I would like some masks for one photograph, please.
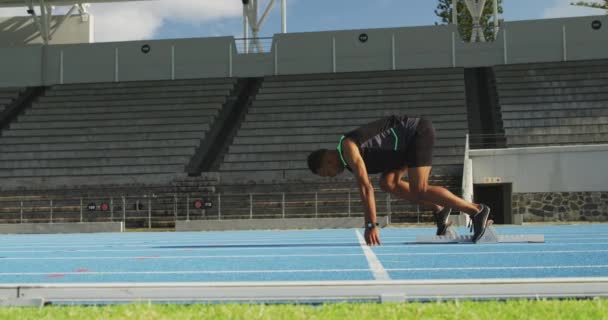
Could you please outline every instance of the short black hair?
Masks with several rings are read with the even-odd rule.
[[[325,154],[328,150],[326,149],[320,149],[310,153],[307,160],[309,169],[315,174],[317,174],[320,167],[321,167],[321,163]]]

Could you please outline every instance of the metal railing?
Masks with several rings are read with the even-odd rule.
[[[237,51],[237,53],[241,54],[262,53],[268,53],[272,51],[273,37],[259,37],[257,38],[235,38],[235,42]]]
[[[75,223],[98,222],[124,222],[127,228],[172,228],[177,220],[210,220],[274,218],[279,219],[296,218],[345,217],[363,217],[364,213],[358,191],[354,190],[336,190],[338,191],[318,192],[284,193],[202,194],[198,195],[188,194],[159,195],[149,194],[134,196],[94,197],[80,197],[58,196],[39,197],[23,196],[0,198],[0,223]],[[404,200],[391,198],[390,194],[377,190],[376,195],[377,216],[391,216],[395,214],[409,215],[405,221],[419,223],[429,220],[424,211]]]

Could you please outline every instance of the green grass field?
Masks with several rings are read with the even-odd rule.
[[[593,300],[518,300],[478,302],[457,302],[382,304],[367,303],[355,304],[329,304],[320,306],[298,305],[255,305],[233,304],[205,305],[154,305],[142,304],[132,305],[94,306],[89,307],[77,306],[52,306],[41,308],[0,308],[0,319],[130,319],[134,320],[169,319],[244,319],[248,320],[261,319],[300,319],[304,320],[327,319],[375,319],[379,320],[398,319],[445,319],[464,320],[487,319],[569,319],[608,319],[608,299],[595,299]]]

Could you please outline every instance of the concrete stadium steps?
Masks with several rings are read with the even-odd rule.
[[[109,149],[126,147],[139,148],[147,147],[157,145],[160,147],[169,145],[165,141],[170,141],[179,145],[191,145],[194,143],[199,144],[204,135],[197,131],[192,132],[156,133],[146,133],[123,135],[125,134],[105,134],[74,136],[46,136],[42,137],[38,136],[30,137],[0,137],[0,142],[5,150],[35,151],[36,150],[77,150],[80,148],[95,148],[93,149],[105,148]],[[182,143],[178,142],[182,139],[187,139]],[[25,147],[19,149],[19,145]]]
[[[505,129],[530,128],[544,130],[553,127],[573,127],[588,126],[590,129],[595,128],[601,131],[603,127],[608,127],[608,117],[604,116],[597,116],[595,117],[582,117],[570,118],[566,117],[562,118],[541,118],[525,119],[503,120]]]
[[[43,136],[47,137],[52,136],[79,136],[105,134],[128,134],[147,133],[170,132],[198,131],[202,133],[209,129],[209,125],[197,123],[191,124],[185,123],[175,124],[167,123],[162,125],[154,124],[141,125],[132,127],[127,125],[123,126],[109,127],[97,126],[99,127],[71,128],[57,129],[53,128],[47,129],[12,129],[6,130],[2,135],[6,137],[24,137]]]
[[[1,113],[5,110],[6,106],[13,102],[16,98],[17,99],[23,90],[22,88],[0,88],[0,113]]]
[[[582,107],[578,109],[558,109],[544,108],[541,112],[537,109],[527,110],[503,110],[502,118],[505,120],[528,119],[535,119],[572,118],[579,117],[583,118],[588,117],[601,117],[608,116],[608,108],[604,107],[592,108],[593,107],[586,108]]]
[[[70,84],[66,84],[55,86],[53,86],[53,90],[90,90],[105,89],[128,88],[159,87],[164,87],[199,86],[224,84],[229,85],[236,83],[236,79],[232,78],[209,78],[207,79],[197,79],[175,80],[144,81],[133,81],[115,82],[93,83]]]
[[[592,143],[606,143],[605,135],[608,131],[608,112],[605,107],[608,102],[608,60],[588,61],[499,66],[495,67],[499,97],[502,109],[502,117],[509,146],[548,145]]]
[[[96,92],[95,94],[85,95],[74,95],[48,96],[40,97],[38,101],[41,104],[63,102],[98,102],[101,97],[106,101],[110,102],[121,101],[141,100],[187,98],[193,99],[197,98],[214,99],[221,99],[227,95],[231,90],[227,89],[225,90],[203,91],[179,91],[143,93],[139,93],[135,92],[131,93],[118,94],[110,93],[106,95],[102,92]]]
[[[100,107],[107,107],[111,106],[118,107],[139,106],[144,105],[161,105],[186,104],[211,104],[224,103],[226,97],[216,96],[210,97],[201,97],[186,97],[164,98],[132,99],[128,100],[100,101],[76,101],[58,102],[60,101],[52,102],[34,103],[33,108],[77,108]]]
[[[161,86],[149,86],[125,88],[115,87],[117,88],[108,88],[92,89],[88,88],[74,89],[67,89],[62,86],[54,86],[50,88],[52,89],[46,96],[47,98],[63,96],[84,96],[99,95],[101,94],[106,95],[110,94],[114,95],[135,94],[147,94],[163,92],[165,93],[178,92],[206,92],[210,93],[220,91],[225,91],[231,89],[233,83],[227,83],[225,84],[195,85],[191,85],[171,86],[167,85]]]
[[[267,182],[280,183],[284,181],[298,181],[304,179],[309,179],[313,176],[309,169],[280,169],[278,170],[259,170],[227,171],[221,170],[222,174],[222,181],[231,182]],[[462,175],[463,167],[462,165],[447,165],[443,166],[435,165],[432,169],[432,174],[439,175],[453,176]],[[344,175],[348,176],[351,174],[345,172]],[[327,181],[327,179],[321,179],[318,181]]]
[[[434,101],[437,106],[441,105],[442,103],[457,100],[463,101],[466,97],[464,92],[458,93],[419,94],[403,95],[373,96],[351,97],[353,96],[340,97],[318,98],[313,97],[305,98],[299,98],[295,100],[262,100],[253,104],[258,107],[277,106],[296,106],[322,104],[330,104],[334,105],[360,103],[377,103],[377,104],[393,102],[402,102],[405,104],[420,101]]]
[[[50,177],[89,176],[87,177],[98,175],[106,176],[117,175],[128,175],[162,173],[173,173],[183,171],[185,164],[177,163],[159,165],[126,165],[86,167],[63,167],[51,168],[39,167],[23,169],[0,169],[0,177],[4,178],[15,177]]]
[[[140,127],[153,126],[159,128],[164,126],[169,127],[193,124],[195,125],[203,123],[206,124],[199,127],[191,127],[195,130],[199,128],[204,131],[209,129],[208,123],[213,121],[214,116],[197,116],[193,115],[190,117],[180,117],[154,118],[147,118],[142,119],[138,118],[124,119],[98,119],[94,117],[87,120],[80,119],[78,120],[39,121],[17,122],[10,125],[11,131],[28,130],[57,129],[86,129],[103,128],[110,132],[117,128],[132,126]],[[34,130],[31,135],[35,135]],[[146,132],[154,132],[152,131],[143,131]]]
[[[422,102],[414,104],[394,103],[389,103],[383,104],[385,110],[395,110],[395,112],[408,112],[409,114],[425,116],[446,115],[454,115],[466,113],[466,107],[462,105],[462,101],[456,101],[443,104],[438,108],[435,103],[429,102]],[[350,112],[373,109],[378,107],[374,104],[343,104],[345,105],[311,105],[303,106],[281,107],[253,107],[249,109],[249,114],[265,114],[288,113],[301,113],[304,111],[317,113],[327,111],[330,106],[332,111],[339,112],[349,111]]]
[[[295,127],[255,129],[241,129],[240,136],[245,137],[254,137],[267,136],[271,137],[275,136],[283,137],[304,135],[309,136],[318,135],[339,137],[344,133],[356,128],[358,126],[344,127],[339,128],[334,126],[322,127],[314,127],[314,128],[298,126],[293,126]],[[436,133],[438,137],[451,137],[460,135],[465,137],[466,133],[466,128],[461,128],[459,123],[449,123],[444,125],[441,132]]]
[[[154,175],[166,179],[184,176],[186,166],[215,120],[236,83],[236,79],[210,79],[206,80],[155,81],[62,85],[52,87],[2,132],[0,143],[3,152],[0,158],[0,175],[11,187],[18,188],[30,183],[44,187],[45,183],[57,186],[85,183],[87,177],[103,177],[104,183],[154,182]]]
[[[308,170],[306,158],[303,158],[298,160],[278,160],[274,159],[270,161],[266,161],[236,162],[226,162],[221,166],[221,170],[230,171],[245,171],[284,170],[291,170],[295,169],[302,170]],[[442,157],[437,157],[433,161],[433,166],[448,165],[462,165],[463,161],[462,157],[457,156],[453,157],[448,157],[444,156]]]
[[[290,144],[313,143],[328,143],[333,142],[337,145],[341,135],[294,135],[292,136],[267,136],[245,137],[235,137],[233,144],[236,145],[259,145],[261,146],[275,144],[280,144],[285,145]],[[451,145],[457,145],[460,140],[464,140],[465,132],[461,131],[453,131],[453,132],[444,130],[442,135],[438,135],[436,144],[440,146]],[[451,138],[450,133],[455,134],[452,135],[460,138]]]
[[[306,159],[310,152],[308,148],[302,151],[298,151],[277,153],[272,152],[264,153],[232,153],[227,155],[224,162],[238,162],[261,161],[278,161],[299,160]],[[433,150],[435,156],[462,156],[464,152],[464,147],[438,147]]]
[[[128,157],[115,158],[111,157],[93,158],[87,158],[83,157],[75,159],[46,159],[24,160],[8,160],[0,161],[0,170],[7,169],[26,169],[31,168],[42,169],[65,168],[84,168],[88,167],[139,166],[168,165],[184,163],[189,160],[189,156],[176,156],[172,155],[166,156],[158,156],[148,157],[136,155],[132,155]]]
[[[565,126],[531,127],[527,127],[505,128],[506,133],[512,135],[586,135],[601,134],[608,133],[608,125],[604,124],[595,124],[593,125],[579,125],[575,126],[571,125]]]
[[[216,117],[222,106],[218,104],[215,108],[201,108],[196,105],[189,105],[185,108],[175,108],[172,106],[156,106],[156,108],[142,107],[117,110],[106,108],[100,108],[94,112],[85,112],[81,109],[64,109],[62,113],[57,112],[58,110],[53,109],[54,113],[39,113],[26,111],[19,119],[18,123],[54,121],[77,121],[100,120],[140,119],[154,119],[194,117],[203,117],[201,116]]]
[[[69,151],[48,151],[0,153],[0,162],[12,160],[41,160],[64,159],[84,159],[88,158],[92,159],[111,158],[150,157],[184,156],[189,157],[194,151],[195,147],[178,147],[169,146],[162,148],[147,148],[135,149],[131,148],[125,149],[115,149],[83,150],[81,149]]]
[[[291,87],[284,87],[272,82],[267,82],[262,85],[259,92],[261,94],[298,93],[318,92],[339,91],[379,90],[402,89],[407,90],[416,89],[425,89],[442,87],[449,88],[463,87],[462,81],[457,80],[442,80],[410,81],[406,79],[392,78],[379,79],[375,78],[367,81],[345,81],[341,82],[335,81],[327,81],[307,82],[300,85],[296,82],[291,82]]]
[[[338,87],[332,91],[302,92],[275,92],[267,90],[266,92],[256,95],[256,100],[260,102],[265,101],[269,101],[289,99],[312,99],[311,94],[314,94],[314,99],[331,98],[358,97],[364,97],[372,95],[380,95],[384,96],[401,95],[415,96],[430,95],[437,95],[441,94],[442,96],[449,97],[448,93],[455,94],[459,94],[463,92],[464,86],[450,86],[448,87],[435,87],[413,88],[379,89],[370,89],[348,90],[342,89]],[[413,100],[421,100],[419,99],[410,99]]]
[[[365,110],[338,111],[308,112],[304,108],[300,113],[293,112],[273,114],[263,114],[251,113],[246,116],[244,125],[254,122],[267,123],[272,127],[272,123],[280,122],[282,127],[291,126],[302,126],[306,127],[305,120],[313,120],[322,123],[322,121],[335,120],[329,125],[336,125],[336,121],[341,121],[347,125],[352,124],[364,124],[380,118],[396,114],[404,114],[409,110],[405,107],[401,109],[383,109],[375,110],[371,109]],[[443,115],[434,115],[431,120],[436,124],[442,122],[453,122],[466,121],[467,117],[466,113],[461,114]],[[466,122],[462,127],[466,127]]]
[[[176,103],[158,104],[150,103],[138,105],[134,105],[126,106],[122,105],[114,106],[109,106],[99,103],[99,106],[94,106],[83,108],[77,105],[75,106],[58,106],[46,108],[42,106],[38,106],[34,105],[34,108],[25,110],[24,114],[32,116],[57,115],[69,115],[76,114],[81,115],[91,114],[93,115],[111,113],[119,114],[126,113],[139,113],[141,117],[145,117],[149,113],[161,112],[169,110],[174,110],[178,112],[196,110],[217,110],[221,109],[222,105],[221,103],[212,103],[203,102],[199,103]]]

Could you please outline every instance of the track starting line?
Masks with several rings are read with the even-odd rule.
[[[494,221],[488,220],[488,224],[485,233],[477,242],[478,243],[486,244],[497,243],[544,243],[544,235],[538,234],[516,235],[499,235],[496,230],[492,225]],[[425,244],[452,244],[456,243],[460,244],[473,243],[472,239],[473,235],[458,235],[457,231],[451,226],[449,226],[445,235],[441,236],[416,236],[416,243]]]

